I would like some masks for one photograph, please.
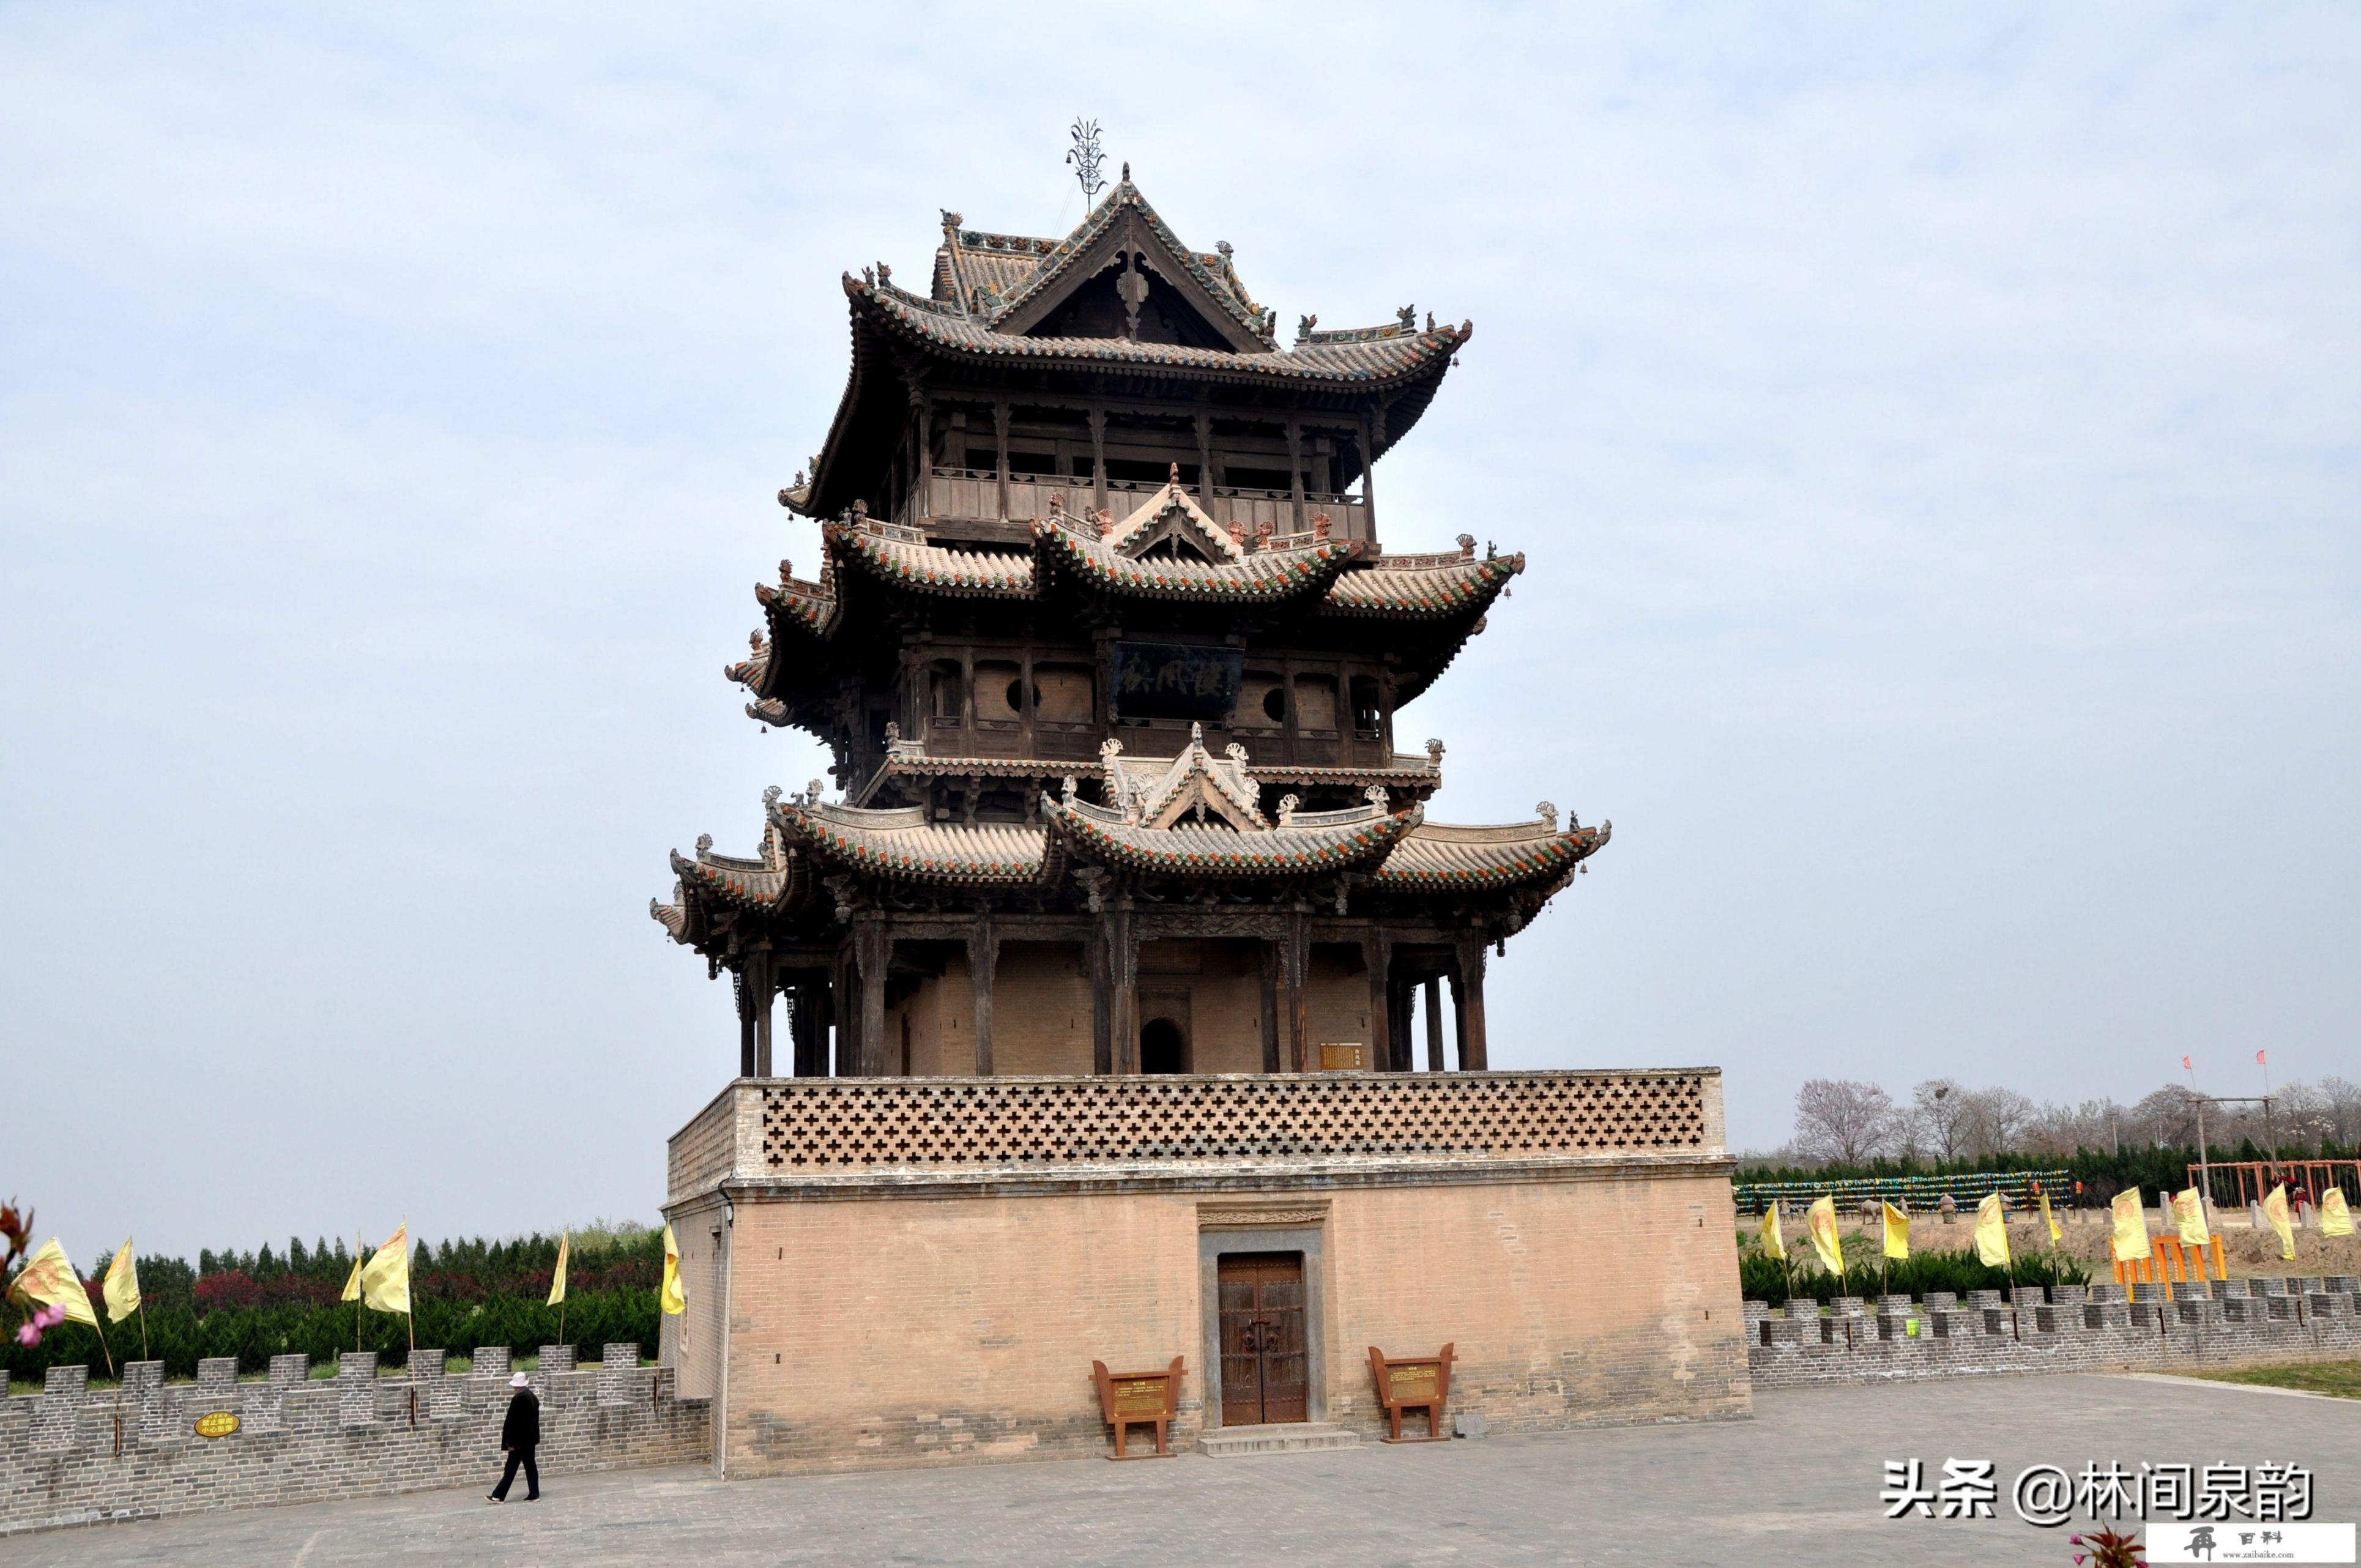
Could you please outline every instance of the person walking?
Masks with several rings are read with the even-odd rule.
[[[521,1466],[528,1482],[528,1501],[539,1500],[538,1474],[534,1453],[540,1437],[539,1405],[525,1374],[519,1371],[511,1377],[511,1386],[515,1391],[506,1414],[501,1433],[501,1444],[508,1456],[504,1474],[487,1499],[493,1504],[502,1504]]]

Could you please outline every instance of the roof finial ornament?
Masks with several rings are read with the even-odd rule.
[[[818,804],[822,791],[822,781],[818,778],[808,780],[805,795],[805,802],[808,805]]]
[[[763,793],[763,799],[766,808],[775,806],[784,793],[780,786],[774,784],[765,787]]]
[[[1300,804],[1300,796],[1290,793],[1279,800],[1278,811],[1278,825],[1282,828],[1290,827],[1295,813]]]
[[[788,586],[792,580],[792,561],[788,558],[783,558],[778,562],[781,587]]]
[[[1121,166],[1121,179],[1124,183],[1129,183],[1131,179],[1128,162],[1125,160]]]
[[[1191,745],[1202,747],[1203,738],[1202,724],[1199,721],[1192,721],[1191,728]]]
[[[1463,559],[1469,559],[1473,557],[1476,542],[1472,534],[1464,533],[1457,536],[1455,542],[1458,546]]]
[[[1416,312],[1414,304],[1408,304],[1399,310],[1397,313],[1401,329],[1413,332],[1416,328]]]
[[[1537,817],[1545,823],[1552,832],[1555,832],[1557,828],[1558,811],[1554,803],[1544,800],[1538,803],[1535,807]]]
[[[1180,482],[1180,473],[1177,460],[1170,463],[1168,478],[1168,483],[1173,486],[1179,486]]]
[[[1425,743],[1425,751],[1431,763],[1439,769],[1445,750],[1444,742],[1441,739],[1430,738]]]
[[[1093,202],[1104,184],[1101,172],[1103,160],[1099,124],[1095,119],[1084,120],[1078,118],[1069,129],[1073,144],[1065,159],[1072,166],[1087,203]],[[1125,167],[1126,180],[1128,176],[1127,163]]]
[[[1318,317],[1316,313],[1299,316],[1298,341],[1303,341],[1309,337],[1316,326]]]
[[[696,842],[696,851],[701,858],[710,852],[714,841],[710,833],[699,835]]]
[[[1364,791],[1364,798],[1380,813],[1386,812],[1389,805],[1389,795],[1381,784],[1372,784]]]
[[[1435,322],[1433,313],[1430,309],[1425,315],[1425,331],[1432,334],[1435,329]]]

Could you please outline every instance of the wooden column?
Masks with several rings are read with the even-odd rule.
[[[857,1055],[861,1077],[883,1077],[885,1068],[885,983],[892,943],[884,916],[875,914],[857,917],[854,936],[861,990]]]
[[[1428,1057],[1428,1070],[1437,1072],[1445,1071],[1446,1062],[1442,1021],[1439,978],[1429,978],[1423,982],[1425,1027]]]
[[[1452,979],[1456,1018],[1460,1070],[1484,1070],[1487,1066],[1486,1034],[1483,992],[1486,941],[1480,933],[1472,933],[1459,938],[1455,945],[1457,960]]]
[[[1266,941],[1260,948],[1260,1014],[1263,1072],[1279,1073],[1281,1068],[1278,980],[1281,963],[1276,945]]]
[[[832,1075],[840,1078],[859,1076],[859,1058],[852,1036],[858,1010],[853,1004],[851,993],[851,968],[849,946],[841,947],[831,959],[829,976],[829,1018],[833,1030]]]
[[[753,1077],[756,1062],[756,1036],[752,978],[748,971],[751,962],[751,955],[733,975],[733,990],[738,1015],[740,1060],[738,1077]]]
[[[1305,493],[1302,481],[1301,462],[1301,425],[1297,420],[1290,419],[1284,426],[1290,465],[1295,532],[1301,533],[1307,531]]]
[[[1138,951],[1137,921],[1128,895],[1123,895],[1111,914],[1108,952],[1110,981],[1110,1025],[1116,1074],[1130,1075],[1139,1072],[1138,1038],[1140,1025],[1137,983]]]
[[[1102,1076],[1112,1074],[1115,1067],[1109,948],[1104,916],[1093,921],[1086,943],[1086,966],[1091,979],[1093,1001],[1093,1073]]]
[[[1285,1027],[1287,1071],[1300,1073],[1309,1071],[1307,1039],[1308,1024],[1305,991],[1309,952],[1309,929],[1306,911],[1300,906],[1289,912],[1283,959],[1283,975],[1286,988]]]
[[[1211,415],[1200,410],[1194,416],[1194,426],[1200,460],[1199,497],[1201,505],[1209,516],[1214,515],[1213,486],[1211,438]]]
[[[1368,1009],[1372,1065],[1381,1070],[1393,1070],[1396,1067],[1393,1030],[1393,999],[1390,982],[1390,941],[1382,931],[1374,929],[1363,934],[1362,948],[1368,977]]]
[[[1365,516],[1366,537],[1374,542],[1376,538],[1373,480],[1377,432],[1382,428],[1382,414],[1365,415],[1360,425],[1362,472],[1362,496]]]
[[[967,953],[972,972],[975,1063],[973,1070],[979,1076],[994,1076],[993,1014],[994,992],[1000,945],[988,910],[980,912],[967,937]]]
[[[759,949],[748,957],[747,967],[748,987],[753,997],[754,1025],[752,1075],[761,1078],[773,1077],[774,1000],[775,982],[772,956],[767,949]]]
[[[1093,457],[1093,479],[1094,493],[1093,514],[1107,506],[1106,474],[1104,454],[1104,435],[1105,415],[1104,409],[1093,406],[1086,413],[1091,435]]]
[[[919,386],[913,385],[911,399],[916,418],[917,450],[915,466],[917,492],[917,502],[911,512],[914,519],[923,519],[930,515],[932,496],[931,486],[931,472],[933,465],[931,400]]]
[[[996,451],[996,473],[999,516],[1004,521],[1008,517],[1008,492],[1010,481],[1008,438],[1010,421],[1010,409],[1006,398],[994,400],[994,409]]]
[[[1414,983],[1395,977],[1389,981],[1389,995],[1393,1058],[1388,1065],[1393,1070],[1409,1072],[1415,1068],[1413,1028]]]

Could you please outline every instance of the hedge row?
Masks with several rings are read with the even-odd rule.
[[[165,1361],[167,1376],[193,1376],[200,1358],[236,1356],[242,1373],[264,1373],[272,1354],[304,1353],[319,1366],[355,1348],[379,1352],[381,1366],[405,1365],[411,1341],[405,1319],[343,1305],[287,1303],[258,1306],[150,1306],[145,1313],[148,1358]],[[480,1346],[506,1346],[516,1354],[536,1354],[542,1345],[559,1343],[560,1311],[538,1297],[495,1295],[467,1301],[414,1296],[416,1344],[466,1356]],[[636,1342],[651,1355],[659,1339],[659,1310],[653,1289],[572,1291],[564,1315],[565,1339],[595,1359],[607,1343]],[[27,1348],[9,1338],[0,1357],[10,1377],[39,1381],[49,1365],[87,1364],[100,1376],[104,1365],[97,1339],[87,1326],[69,1323],[51,1330],[38,1347]],[[139,1324],[130,1320],[105,1330],[116,1364],[142,1357]]]
[[[2007,1289],[2012,1286],[2085,1285],[2090,1281],[2089,1271],[2075,1260],[2049,1251],[2029,1253],[2016,1260],[2014,1273],[1984,1264],[1972,1250],[1917,1252],[1882,1269],[1883,1257],[1871,1255],[1855,1260],[1850,1255],[1858,1240],[1848,1236],[1848,1273],[1842,1281],[1816,1264],[1793,1259],[1798,1241],[1790,1238],[1791,1267],[1752,1245],[1741,1246],[1740,1263],[1743,1299],[1777,1303],[1792,1299],[1814,1299],[1825,1304],[1840,1296],[1870,1298],[1887,1292],[1922,1296],[1930,1291],[1952,1291],[1963,1299],[1973,1289]]]

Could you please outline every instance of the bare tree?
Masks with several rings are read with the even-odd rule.
[[[2331,1099],[2323,1090],[2300,1081],[2291,1081],[2277,1091],[2274,1108],[2275,1131],[2283,1146],[2298,1148],[2312,1147],[2335,1136],[2335,1116]]]
[[[2361,1086],[2340,1077],[2332,1077],[2322,1080],[2320,1090],[2326,1102],[2333,1127],[2333,1135],[2338,1143],[2348,1146],[2361,1142]]]
[[[2147,1096],[2122,1114],[2125,1139],[2159,1146],[2193,1146],[2198,1135],[2197,1095],[2184,1085],[2168,1084]],[[2208,1128],[2209,1138],[2219,1139],[2212,1127]]]
[[[1912,1112],[1920,1123],[1923,1138],[1938,1159],[1947,1162],[1957,1160],[1965,1152],[1964,1124],[1967,1096],[1958,1084],[1949,1078],[1923,1081],[1912,1091]]]
[[[1928,1151],[1929,1141],[1926,1119],[1914,1105],[1897,1107],[1893,1116],[1887,1142],[1888,1151],[1897,1159],[1907,1162],[1919,1162],[1925,1159]]]
[[[1986,1157],[2014,1151],[2038,1113],[2032,1099],[2012,1089],[1997,1088],[1968,1091],[1961,1115],[1963,1141],[1980,1156]]]
[[[1798,1152],[1822,1160],[1856,1164],[1872,1159],[1885,1148],[1891,1135],[1895,1108],[1889,1094],[1876,1084],[1861,1081],[1817,1079],[1806,1081],[1797,1091],[1795,1117],[1795,1134],[1794,1143]]]

